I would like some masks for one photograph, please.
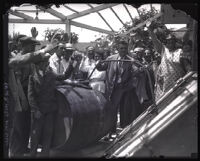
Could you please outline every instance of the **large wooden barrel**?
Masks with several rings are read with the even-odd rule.
[[[87,89],[79,87],[74,87],[67,85],[61,85],[56,87],[56,100],[58,109],[58,113],[56,115],[55,127],[53,141],[53,149],[57,150],[68,151],[73,150],[77,150],[86,146],[100,139],[108,133],[111,129],[114,124],[114,117],[115,113],[113,107],[109,105],[103,94],[97,91],[91,89]]]

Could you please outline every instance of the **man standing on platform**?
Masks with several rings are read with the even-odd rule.
[[[136,76],[137,74],[136,69],[138,72],[138,68],[130,62],[124,62],[120,60],[134,60],[128,54],[128,44],[126,41],[122,40],[119,42],[118,49],[118,54],[116,54],[109,56],[106,60],[109,62],[106,62],[97,64],[97,69],[101,71],[106,70],[106,97],[111,103],[115,109],[115,124],[110,134],[111,138],[116,132],[117,120],[118,109],[119,110],[120,116],[120,124],[121,128],[123,128],[131,123],[142,111],[141,106],[136,93],[135,83],[135,79],[134,75]]]

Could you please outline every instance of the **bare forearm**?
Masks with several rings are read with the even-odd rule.
[[[155,50],[159,53],[161,53],[163,46],[161,42],[160,42],[155,34],[152,30],[153,29],[148,29],[148,31],[152,39],[152,41],[154,45]]]
[[[42,57],[41,53],[44,51],[40,50],[39,51],[28,53],[27,53],[23,55],[17,56],[13,58],[10,59],[8,65],[9,63],[9,67],[20,67],[25,65],[28,64],[36,62],[36,61],[41,59]]]

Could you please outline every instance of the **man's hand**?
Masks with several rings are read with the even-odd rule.
[[[31,34],[33,38],[36,38],[38,35],[38,30],[37,32],[36,27],[32,27],[31,30]]]
[[[147,21],[146,24],[146,28],[151,29],[149,30],[153,30],[153,28],[152,21]]]
[[[43,49],[44,53],[53,53],[54,49],[56,50],[57,44],[58,43],[49,43],[51,44],[47,44],[45,48]]]
[[[96,68],[97,68],[101,67],[102,63],[103,62],[99,60],[96,64]]]
[[[74,68],[77,64],[77,62],[74,58],[74,56],[71,56],[69,59],[69,64],[73,66]]]

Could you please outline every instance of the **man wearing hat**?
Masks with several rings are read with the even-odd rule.
[[[136,47],[134,50],[134,52],[136,55],[136,60],[137,60],[141,63],[143,64],[144,62],[144,48],[140,47]]]
[[[104,60],[109,56],[110,56],[111,51],[110,50],[108,47],[106,47],[102,50],[104,50],[103,59]]]
[[[68,67],[68,62],[70,57],[71,57],[74,50],[73,46],[71,46],[73,45],[69,43],[63,44],[65,43],[59,43],[58,46],[58,48],[56,52],[50,57],[49,62],[50,64],[49,65],[55,73],[60,74],[64,74],[66,70]]]
[[[89,73],[92,73],[90,72],[94,69],[95,65],[95,61],[94,58],[95,50],[93,46],[89,46],[88,48],[87,46],[86,52],[86,56],[82,61],[81,65],[80,66],[80,70],[84,72],[87,72],[89,77]]]
[[[10,142],[9,149],[10,153],[9,156],[12,157],[22,157],[27,151],[30,129],[30,111],[29,104],[27,99],[28,83],[28,78],[32,71],[31,66],[30,64],[38,61],[43,57],[45,53],[51,50],[54,46],[53,44],[49,45],[45,48],[41,50],[37,51],[35,51],[35,46],[40,43],[34,39],[26,36],[19,39],[22,49],[17,54],[10,58],[8,63],[9,67],[9,78],[10,100],[10,104],[11,110],[13,114],[12,117],[13,121],[13,127],[10,138]]]
[[[33,74],[29,76],[28,97],[29,102],[31,109],[31,121],[32,119],[30,136],[31,142],[31,149],[30,156],[35,157],[37,156],[37,149],[40,142],[41,140],[42,150],[41,155],[47,157],[49,156],[49,151],[53,134],[55,114],[57,109],[55,103],[55,98],[54,91],[55,87],[56,75],[49,66],[49,59],[51,55],[47,53],[46,53],[43,58],[39,61],[33,64]]]
[[[99,71],[96,69],[92,70],[94,71],[90,71],[93,73],[89,73],[90,77],[89,79],[90,83],[89,83],[92,88],[93,89],[99,91],[103,93],[105,93],[105,76],[106,72],[104,71]],[[95,49],[95,51],[94,60],[96,61],[96,65],[100,60],[103,60],[104,50],[103,48],[99,48]]]
[[[72,44],[70,43],[66,43],[65,46],[65,51],[63,56],[66,62],[64,65],[65,70],[66,72],[66,68],[67,69],[69,65],[69,61],[72,59],[74,59],[74,57],[72,57],[73,54],[75,50]]]
[[[141,110],[140,103],[136,94],[134,73],[136,77],[135,69],[136,70],[138,69],[135,65],[130,62],[124,62],[120,60],[133,60],[133,58],[128,55],[128,43],[125,41],[121,40],[118,45],[118,54],[116,54],[112,55],[107,58],[107,62],[102,62],[100,61],[97,65],[97,69],[101,71],[106,70],[106,93],[105,91],[106,97],[111,104],[112,106],[109,108],[114,108],[115,112],[115,117],[113,121],[115,122],[113,127],[111,130],[110,137],[116,137],[116,134],[112,136],[112,133],[116,133],[117,124],[117,120],[118,110],[120,114],[120,127],[123,128],[130,124],[142,111]]]
[[[26,35],[20,34],[15,38],[14,37],[12,41],[9,41],[8,45],[9,43],[9,54],[10,52],[9,58],[10,56],[13,57],[21,50],[20,39],[20,38],[25,37],[26,37]]]
[[[146,23],[146,27],[147,27],[155,48],[157,52],[161,54],[161,62],[159,66],[158,66],[156,82],[155,95],[156,102],[159,98],[160,98],[170,89],[174,86],[177,80],[185,75],[187,71],[184,70],[184,66],[188,66],[188,61],[182,61],[185,60],[181,58],[184,53],[182,49],[177,49],[176,46],[176,41],[177,41],[175,36],[171,34],[167,35],[165,44],[162,44],[158,39],[154,32],[150,21]]]

